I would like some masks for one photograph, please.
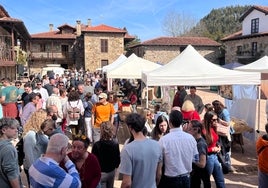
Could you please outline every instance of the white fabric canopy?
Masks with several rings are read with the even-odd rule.
[[[107,78],[116,78],[135,79],[140,79],[143,71],[151,71],[157,68],[161,67],[161,65],[152,62],[136,56],[137,55],[133,54],[127,58],[124,62],[120,64],[120,66],[114,68],[107,72]]]
[[[102,70],[104,72],[108,72],[110,70],[114,69],[116,67],[120,66],[120,64],[121,64],[128,58],[123,54],[121,54],[114,62],[110,64],[103,67]]]
[[[268,73],[268,56],[265,56],[249,64],[235,68],[235,70],[247,71],[248,72],[253,72]]]
[[[207,60],[201,55],[189,44],[186,49],[174,59],[167,64],[161,67],[150,72],[142,72],[142,79],[147,86],[162,86],[185,85],[207,86],[212,85],[221,85],[246,84],[246,85],[250,84],[255,85],[260,84],[260,73],[245,72],[226,69],[212,63]]]

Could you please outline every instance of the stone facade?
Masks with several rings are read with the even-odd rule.
[[[185,48],[185,46],[139,46],[132,49],[132,51],[138,56],[153,62],[158,62],[163,64],[167,64],[169,62],[181,53]],[[219,47],[203,46],[194,46],[195,49],[204,57],[209,61],[215,63],[215,64],[219,64],[219,63],[220,52]]]
[[[100,68],[106,65],[110,64],[117,59],[120,55],[124,53],[124,34],[120,33],[85,33],[84,36],[84,46],[85,70],[88,70],[92,72],[99,68]],[[101,39],[107,39],[108,41],[108,52],[101,52]]]
[[[261,37],[256,37],[246,38],[234,40],[225,41],[224,44],[226,52],[225,57],[226,63],[237,62],[244,64],[247,64],[252,62],[266,55],[268,55],[268,36],[259,36]],[[252,55],[252,45],[253,41],[257,43],[257,53],[254,55]],[[239,50],[239,47],[241,47],[241,50]]]

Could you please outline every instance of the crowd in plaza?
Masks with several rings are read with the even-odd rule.
[[[0,114],[0,187],[23,187],[19,173],[23,170],[26,174],[28,186],[33,188],[42,187],[56,187],[113,188],[117,170],[122,179],[121,188],[134,187],[140,188],[159,187],[211,188],[211,182],[210,177],[213,176],[217,188],[225,188],[224,174],[231,173],[235,170],[231,163],[231,146],[233,130],[229,112],[220,101],[215,100],[208,104],[203,104],[202,98],[197,94],[196,86],[189,86],[189,94],[182,85],[177,87],[171,108],[161,104],[155,104],[153,109],[142,108],[137,109],[141,101],[141,80],[135,81],[123,79],[113,80],[113,87],[109,91],[106,75],[99,72],[91,73],[87,71],[72,70],[62,75],[41,75],[30,76],[26,84],[19,81],[12,82],[7,78],[2,78]],[[267,152],[268,139],[266,134],[257,143],[257,149],[259,157],[259,187],[267,187],[268,168],[265,156]],[[131,136],[126,140],[122,150],[119,149],[118,136],[118,130],[121,125],[126,126]],[[124,120],[119,117],[123,112],[128,112]],[[15,138],[18,143],[15,148],[12,142]],[[92,150],[88,151],[90,145]],[[268,124],[266,130],[268,134]]]

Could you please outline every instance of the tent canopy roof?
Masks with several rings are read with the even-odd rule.
[[[161,65],[152,62],[139,57],[138,57],[133,53],[132,55],[127,58],[124,62],[120,64],[120,66],[114,68],[107,72],[107,78],[116,78],[135,79],[140,79],[143,71],[151,71],[157,68],[161,67]]]
[[[114,62],[108,65],[107,65],[102,68],[103,72],[108,72],[110,70],[115,69],[113,68],[117,67],[124,62],[127,58],[124,54],[121,54]]]
[[[268,73],[268,56],[265,56],[249,64],[235,68],[235,70],[239,70],[249,72],[253,72]]]
[[[143,72],[142,76],[142,80],[149,86],[162,86],[185,85],[207,86],[212,85],[229,85],[236,84],[253,85],[260,84],[260,73],[252,73],[239,71],[229,70],[221,67],[208,61],[201,55],[189,44],[186,49],[180,54],[175,58],[167,64],[161,67],[149,72]]]

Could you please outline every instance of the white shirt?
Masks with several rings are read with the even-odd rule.
[[[197,143],[193,136],[183,131],[179,128],[172,128],[169,133],[161,138],[160,137],[159,143],[161,147],[163,153],[163,157],[165,162],[165,173],[164,175],[171,177],[173,177],[184,174],[189,173],[192,171],[192,162],[196,160],[196,157],[198,157]]]

